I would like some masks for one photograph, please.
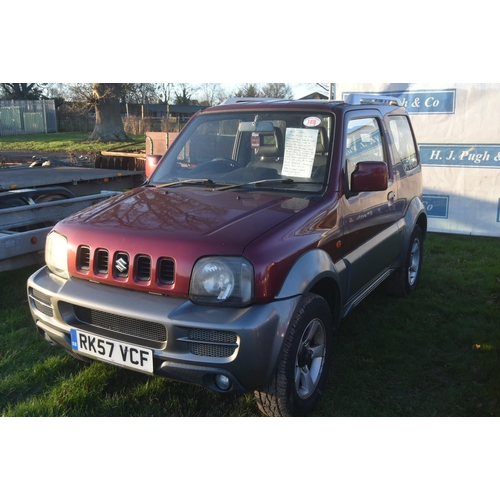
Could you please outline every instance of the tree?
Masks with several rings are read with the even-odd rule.
[[[261,89],[261,96],[265,97],[287,99],[293,99],[293,91],[290,85],[283,83],[266,83]]]
[[[67,101],[69,94],[69,89],[68,84],[58,83],[49,83],[44,86],[42,99],[47,99],[54,100],[55,105],[57,110]]]
[[[94,105],[96,114],[96,121],[94,129],[88,139],[94,141],[106,142],[125,141],[130,140],[125,132],[120,111],[120,99],[123,95],[123,84],[113,83],[92,83],[92,94],[89,101]]]
[[[157,92],[156,85],[152,83],[128,83],[123,85],[123,97],[126,101],[126,102],[139,104],[148,103],[155,103],[159,100]]]
[[[250,83],[246,83],[244,84],[238,88],[235,94],[236,97],[262,97],[259,88],[257,84]]]
[[[160,83],[158,84],[157,85],[157,92],[159,93],[159,97],[160,103],[169,104],[171,100],[171,96],[174,84],[172,83]]]
[[[2,83],[0,84],[2,91],[2,93],[5,99],[18,100],[37,100],[42,98],[43,90],[43,84],[35,83]]]
[[[175,102],[174,100],[175,105],[190,105],[194,104],[192,97],[194,89],[186,83],[179,83],[179,91],[175,90]]]
[[[222,102],[228,97],[225,91],[220,83],[202,83],[199,90],[200,104],[210,106],[218,105]]]
[[[272,98],[293,99],[293,91],[290,85],[283,83],[266,83],[259,87],[259,85],[254,83],[245,83],[238,88],[235,94],[236,97],[267,97]]]

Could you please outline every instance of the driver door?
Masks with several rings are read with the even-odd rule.
[[[384,133],[380,118],[376,116],[367,116],[360,111],[350,113],[346,122],[345,139],[345,195],[343,207],[343,247],[347,254],[345,259],[350,271],[350,282],[349,298],[361,293],[381,276],[398,256],[402,234],[398,222],[399,215],[396,211],[396,183],[388,156]],[[380,191],[353,192],[351,188],[351,176],[360,161],[384,162],[387,166],[389,175],[387,189]]]

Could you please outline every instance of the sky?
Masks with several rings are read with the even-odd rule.
[[[323,90],[315,83],[288,83],[291,87],[293,91],[293,98],[297,99],[301,98],[313,92],[317,91],[328,95],[328,92]],[[218,83],[221,83],[226,90],[236,89],[243,84],[242,82],[238,83],[226,83],[222,81]],[[248,80],[247,83],[259,83],[254,80]]]
[[[85,8],[79,9],[77,22],[53,0],[47,0],[34,17],[23,17],[23,33],[41,33],[34,43],[11,43],[2,53],[0,81],[75,82],[103,81],[118,82],[234,82],[288,82],[317,81],[356,82],[462,81],[484,82],[499,81],[500,75],[490,49],[497,46],[497,16],[490,13],[492,3],[477,0],[465,10],[453,8],[448,2],[422,0],[417,4],[381,0],[376,4],[318,4],[310,9],[301,3],[286,6],[274,0],[255,0],[250,4],[217,0],[207,3],[199,3],[187,12],[185,3],[150,0],[146,9],[132,10],[132,6],[118,10],[114,4],[87,0]],[[20,26],[15,22],[5,22],[1,36],[6,40],[18,40]],[[17,4],[10,2],[2,7],[2,20],[16,19],[19,13]],[[39,27],[50,26],[50,39]]]

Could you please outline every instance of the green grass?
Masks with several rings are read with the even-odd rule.
[[[86,140],[90,134],[86,133],[70,132],[64,133],[36,134],[31,134],[11,136],[0,136],[0,151],[29,151],[52,152],[96,152],[111,149],[115,147],[121,147],[126,143],[112,143],[90,142]],[[144,136],[135,136],[130,136],[132,141],[145,141]]]
[[[424,264],[420,288],[407,299],[388,297],[380,286],[345,319],[335,337],[333,362],[325,394],[315,416],[500,416],[500,239],[453,235],[429,234],[425,243]],[[77,361],[60,349],[50,347],[36,332],[28,310],[25,287],[26,280],[34,268],[0,274],[0,413],[4,416],[259,416],[251,394],[224,397],[199,387],[135,373],[97,362],[87,364]]]

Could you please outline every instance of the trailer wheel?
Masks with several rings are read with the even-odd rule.
[[[54,201],[65,199],[69,199],[68,198],[62,195],[58,194],[49,194],[47,195],[42,195],[35,199],[34,202],[36,204]]]

